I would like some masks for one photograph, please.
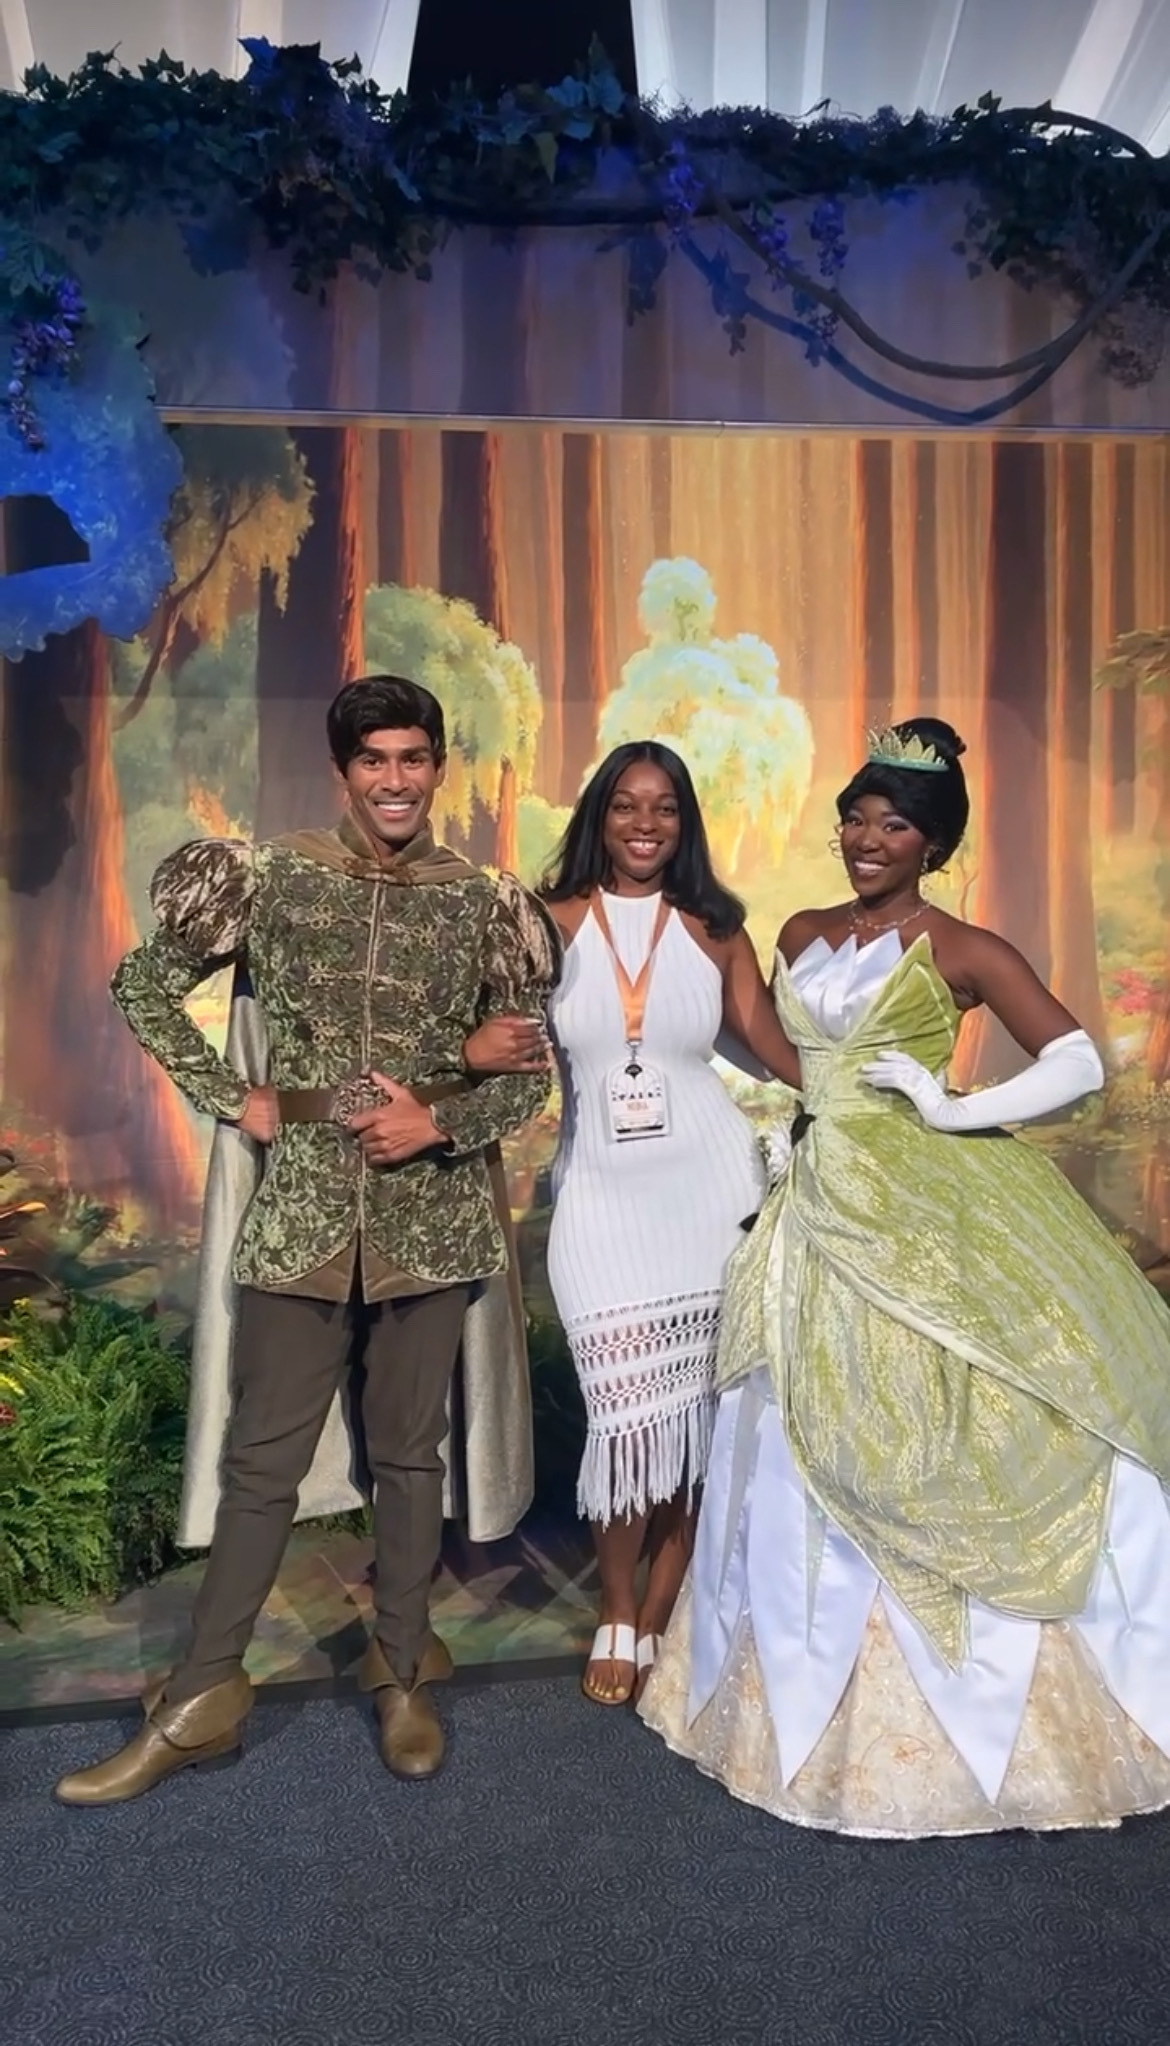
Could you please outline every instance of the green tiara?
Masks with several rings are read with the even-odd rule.
[[[896,727],[891,726],[879,731],[868,731],[867,736],[867,758],[870,763],[887,765],[898,768],[930,772],[945,772],[948,764],[935,750],[915,735],[903,739]]]

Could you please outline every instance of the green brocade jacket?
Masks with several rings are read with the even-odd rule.
[[[337,830],[301,832],[264,843],[209,839],[186,845],[161,864],[151,887],[158,928],[116,968],[112,996],[138,1039],[202,1113],[236,1121],[250,1090],[186,1013],[186,999],[215,971],[232,961],[246,969],[263,1015],[270,1046],[270,1083],[282,1091],[350,1086],[373,1069],[410,1088],[444,1088],[463,1080],[462,1046],[477,1024],[494,1013],[541,1017],[560,972],[556,927],[516,880],[491,877],[421,834],[401,855],[381,862],[348,816]],[[540,1112],[550,1092],[545,1075],[493,1076],[436,1103],[432,1114],[451,1145],[393,1167],[367,1166],[355,1137],[337,1121],[288,1123],[267,1149],[262,1181],[243,1224],[233,1264],[238,1284],[329,1299],[348,1298],[359,1253],[367,1299],[483,1279],[507,1268],[508,1247],[484,1152]]]
[[[1083,1611],[1099,1561],[1115,1454],[1127,1454],[1170,1481],[1170,1310],[1059,1170],[1037,1147],[999,1129],[961,1136],[929,1130],[908,1100],[866,1086],[861,1072],[883,1049],[901,1048],[934,1073],[950,1062],[960,1019],[924,936],[909,947],[866,1011],[841,1040],[826,1036],[807,1013],[782,962],[777,970],[776,1009],[803,1063],[803,1107],[814,1118],[728,1270],[717,1377],[724,1387],[767,1365],[795,1461],[814,1501],[851,1537],[952,1664],[964,1655],[968,1598],[1029,1618],[1055,1621]]]

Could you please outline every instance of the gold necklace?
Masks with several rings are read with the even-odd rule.
[[[851,904],[849,911],[849,921],[854,932],[868,931],[870,935],[877,936],[898,930],[925,913],[929,905],[920,901],[914,908],[902,917],[890,922],[879,925],[864,920],[864,910],[860,903]]]

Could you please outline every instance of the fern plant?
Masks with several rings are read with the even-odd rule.
[[[0,1276],[0,1304],[7,1304],[17,1298],[45,1290],[48,1283],[34,1261],[29,1262],[23,1240],[27,1235],[30,1218],[44,1213],[45,1204],[42,1200],[12,1198],[10,1188],[16,1172],[15,1154],[5,1146],[0,1148],[0,1260],[4,1261]],[[16,1258],[7,1246],[17,1245]]]
[[[128,1584],[156,1575],[171,1560],[182,1467],[187,1381],[186,1362],[155,1320],[106,1301],[70,1299],[58,1319],[47,1320],[26,1302],[13,1308],[0,1339],[0,1616],[16,1622],[23,1607],[41,1602],[72,1606],[93,1598],[111,1598]]]

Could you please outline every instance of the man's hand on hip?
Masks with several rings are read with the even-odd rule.
[[[430,1109],[422,1103],[405,1087],[377,1072],[369,1075],[387,1096],[385,1105],[362,1112],[353,1118],[348,1127],[358,1136],[367,1163],[378,1166],[396,1165],[444,1145],[447,1140],[436,1124]]]
[[[268,1145],[274,1139],[280,1124],[276,1088],[266,1085],[253,1088],[249,1094],[243,1110],[235,1125],[243,1133],[261,1145]]]

